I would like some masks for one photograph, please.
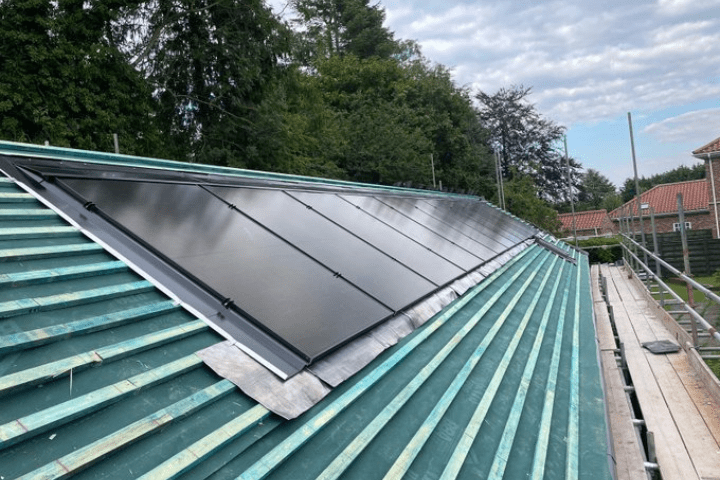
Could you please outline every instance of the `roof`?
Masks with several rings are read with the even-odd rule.
[[[720,152],[720,137],[719,137],[704,146],[697,149],[693,151],[693,155],[700,155],[709,154],[717,152]]]
[[[606,209],[602,209],[600,210],[596,210],[577,212],[575,214],[569,213],[559,214],[558,219],[562,224],[562,229],[572,231],[573,227],[573,216],[575,221],[575,229],[582,230],[600,228],[603,226],[603,222],[609,217]]]
[[[0,281],[6,288],[0,289],[0,474],[5,478],[51,478],[77,474],[81,478],[372,478],[489,476],[520,479],[535,471],[537,478],[609,478],[604,405],[597,356],[587,258],[561,245],[561,256],[528,237],[473,272],[481,281],[379,355],[300,416],[290,422],[271,412],[203,362],[201,353],[227,344],[226,338],[167,286],[141,276],[125,257],[117,257],[91,233],[68,221],[63,207],[50,209],[38,192],[47,187],[0,176]]]
[[[677,213],[677,194],[681,193],[683,197],[683,207],[685,212],[689,212],[708,209],[709,201],[709,196],[708,187],[706,179],[658,185],[641,194],[641,203],[648,203],[655,211],[655,215]],[[609,213],[612,218],[616,218],[623,215],[626,209],[630,209],[631,215],[637,215],[637,201],[633,199]]]

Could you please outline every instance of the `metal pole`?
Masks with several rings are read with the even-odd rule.
[[[683,251],[683,256],[685,275],[691,276],[691,273],[689,257],[689,251],[685,226],[683,203],[683,198],[682,193],[678,192],[677,197],[678,214],[679,218],[681,238]],[[698,345],[698,341],[697,326],[694,318],[691,317],[691,323],[693,343],[696,348]],[[686,282],[688,295],[688,303],[690,307],[695,308],[693,289],[690,282]]]
[[[119,154],[119,145],[118,134],[114,132],[113,136],[115,153],[118,154]]]
[[[652,229],[653,245],[654,254],[659,258],[659,249],[656,230],[655,217],[654,213],[654,209],[651,205],[650,209],[651,225]],[[664,292],[659,282],[657,282],[658,287],[660,296],[660,305],[664,307]],[[662,278],[661,271],[661,266],[659,262],[655,259],[656,274],[658,278]]]
[[[496,174],[496,178],[498,194],[498,205],[502,207],[501,183],[501,175],[499,162],[499,158],[497,152],[494,152],[495,166]]]
[[[632,113],[628,112],[628,118],[630,134],[631,145],[633,165],[634,169],[634,176],[636,191],[636,200],[641,232],[642,241],[642,245],[646,247],[646,240],[641,210],[641,204],[639,183],[638,179],[637,166],[634,142],[633,130],[632,125],[631,114]],[[647,255],[645,255],[645,262],[647,265]]]
[[[436,189],[436,182],[434,164],[434,160],[433,153],[430,154],[431,163],[432,175],[433,185],[433,189]]]
[[[568,188],[568,192],[571,208],[574,240],[576,248],[579,248],[578,243],[575,214],[572,187],[570,166],[567,143],[567,136],[565,135],[563,136],[564,142],[564,148],[566,164],[567,174]]]

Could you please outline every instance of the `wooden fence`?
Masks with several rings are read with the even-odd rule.
[[[691,273],[695,276],[703,276],[712,275],[715,271],[720,270],[720,239],[711,238],[713,233],[709,230],[687,230]],[[680,232],[657,234],[659,256],[664,260],[680,271],[684,271],[683,253]],[[652,235],[646,233],[647,247],[650,251],[654,250]],[[655,271],[655,262],[649,258],[649,266]],[[636,241],[641,242],[640,235],[635,235]],[[663,276],[668,275],[667,271],[663,268]],[[638,257],[643,258],[641,252]]]

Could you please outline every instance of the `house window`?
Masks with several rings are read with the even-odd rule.
[[[673,231],[676,232],[680,231],[680,223],[673,223]],[[692,229],[692,225],[691,222],[685,222],[685,230],[689,230]]]

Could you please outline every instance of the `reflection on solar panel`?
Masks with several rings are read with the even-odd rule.
[[[371,192],[327,191],[275,186],[199,184],[139,181],[135,179],[67,178],[61,181],[110,218],[238,310],[310,362],[331,351],[532,235],[535,230],[510,219],[479,200]]]

